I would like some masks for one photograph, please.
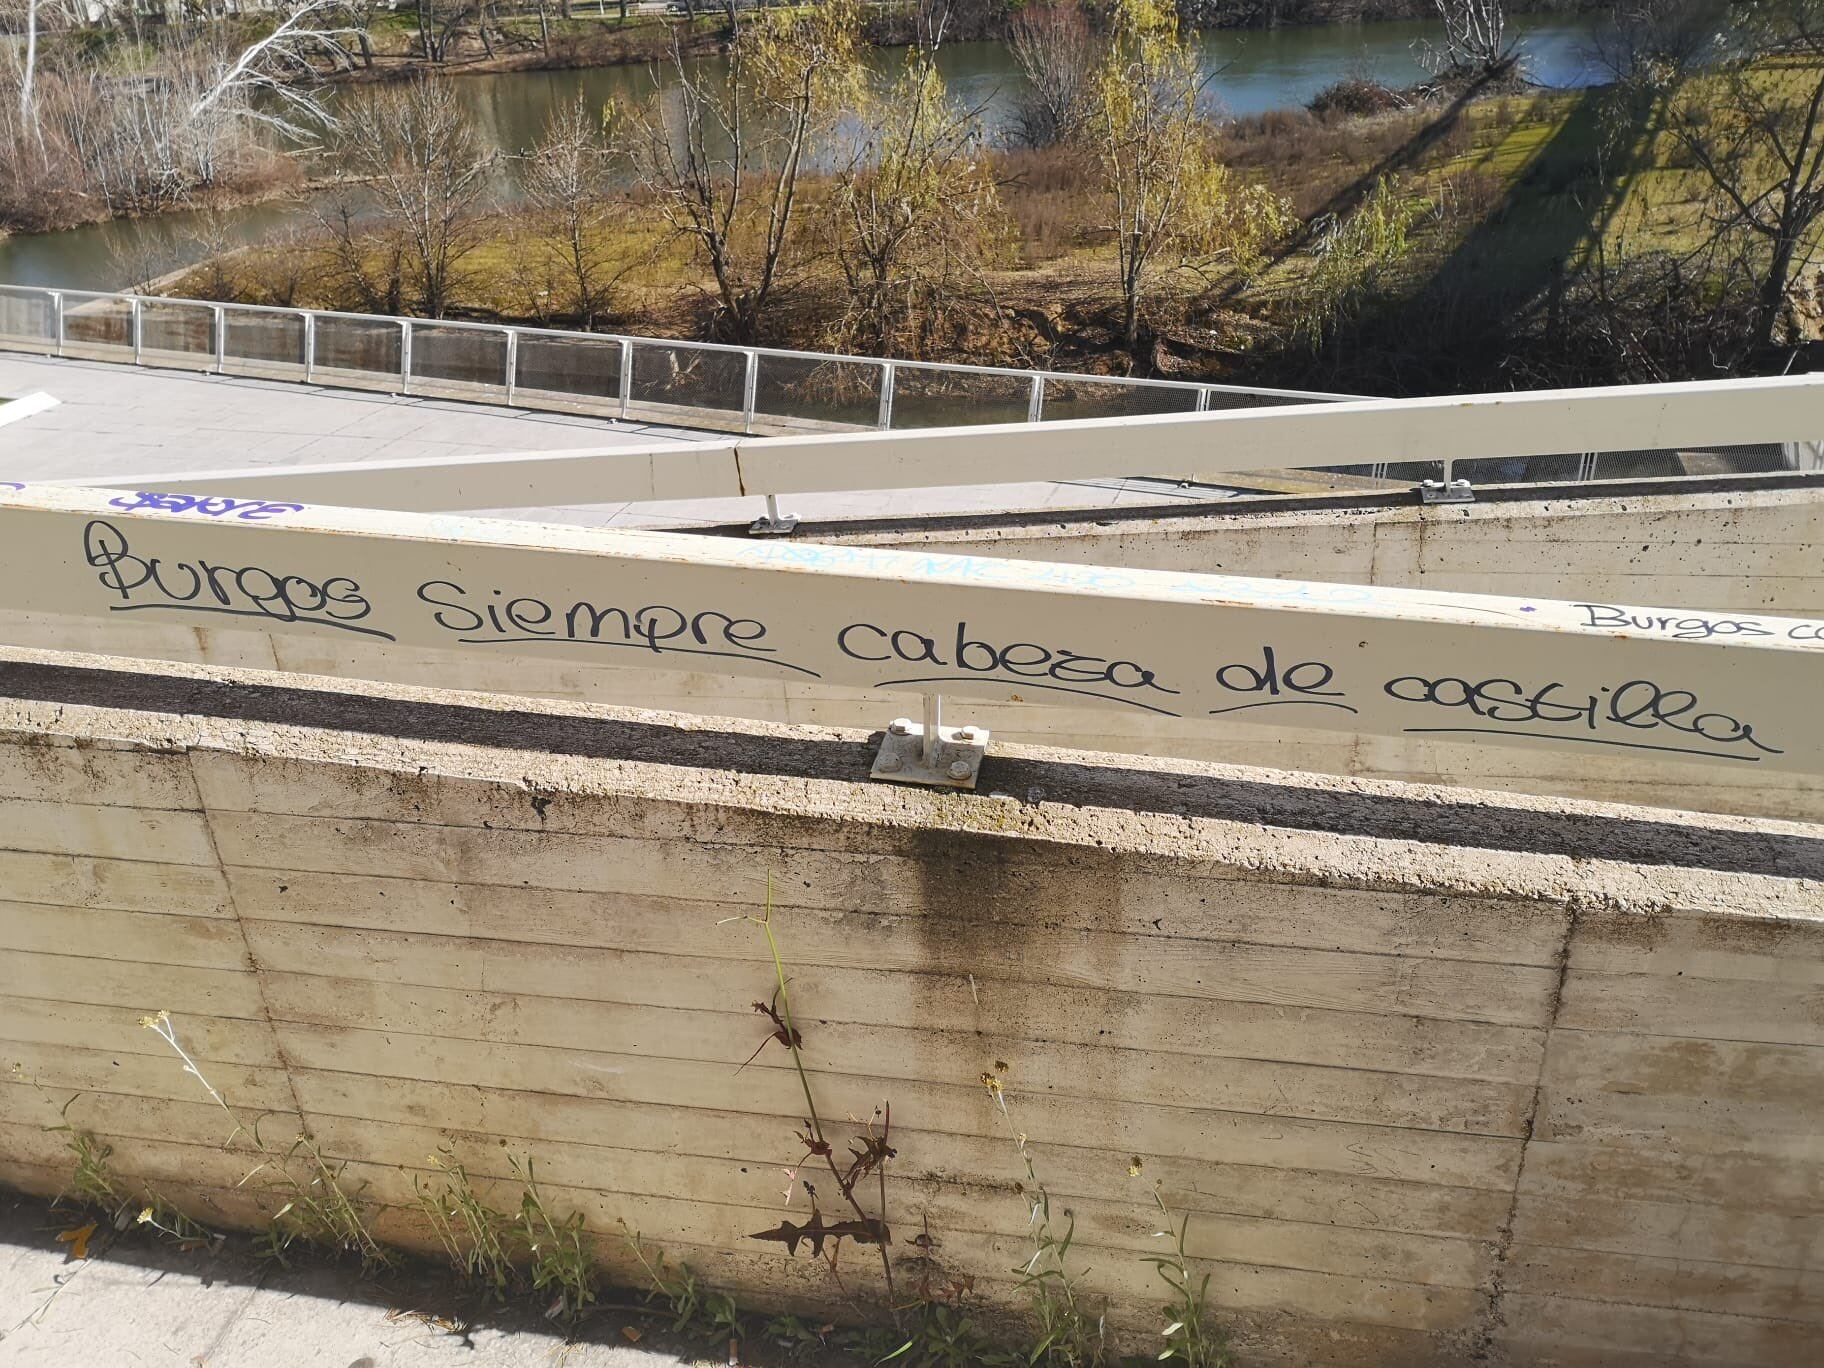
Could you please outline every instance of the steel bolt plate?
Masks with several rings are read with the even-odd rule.
[[[877,780],[963,790],[975,789],[982,760],[987,752],[990,734],[986,728],[941,726],[933,764],[924,763],[924,728],[920,723],[908,722],[902,731],[897,722],[885,732],[869,777]]]

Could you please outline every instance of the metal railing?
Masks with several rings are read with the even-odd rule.
[[[1350,396],[1250,387],[922,362],[528,327],[360,314],[0,284],[0,348],[428,396],[762,435],[1204,412],[1215,409],[1324,402]]]
[[[777,436],[1190,413],[1341,401],[1355,395],[924,362],[609,334],[0,284],[0,350],[14,350],[572,413],[747,435]],[[1462,475],[1478,485],[1581,484],[1605,481],[1824,470],[1824,448],[1813,442],[1483,459],[1461,456],[1395,464],[1339,461],[1316,472],[1264,471],[1223,477],[1222,484],[1265,492],[1387,491]]]

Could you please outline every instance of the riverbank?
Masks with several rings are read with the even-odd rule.
[[[1218,153],[1236,175],[1277,195],[1293,224],[1257,269],[1214,268],[1170,273],[1152,294],[1140,351],[1122,345],[1114,243],[1085,189],[1095,171],[1072,152],[997,152],[992,164],[1008,226],[1007,248],[974,275],[953,281],[940,326],[889,339],[885,349],[905,357],[1391,393],[1505,386],[1520,365],[1541,382],[1592,383],[1627,378],[1638,357],[1580,346],[1571,335],[1596,316],[1578,306],[1566,270],[1600,258],[1611,288],[1658,260],[1688,254],[1708,231],[1701,193],[1655,127],[1617,124],[1632,114],[1616,90],[1599,88],[1570,93],[1494,94],[1466,91],[1367,116],[1284,111],[1234,121],[1221,132]],[[682,241],[667,235],[657,206],[633,194],[618,202],[594,247],[611,286],[602,327],[655,336],[716,337],[720,323],[707,277]],[[577,321],[538,264],[561,228],[520,210],[493,218],[463,257],[451,313],[476,319],[571,327]],[[324,240],[253,252],[180,281],[171,293],[359,310],[374,306],[349,292],[347,264]],[[850,290],[828,255],[807,242],[802,261],[764,320],[762,342],[814,350],[853,348]],[[832,183],[812,176],[804,187],[803,231],[814,234]],[[1620,175],[1602,151],[1615,136],[1633,139],[1633,155]],[[1367,222],[1398,227],[1377,244],[1356,230]]]
[[[153,86],[122,87],[121,82],[161,57],[150,45],[114,48],[97,38],[77,68],[107,75],[99,88],[75,88],[86,112],[70,121],[64,164],[45,170],[24,154],[0,167],[0,220],[26,234],[90,222],[136,223],[140,215],[181,224],[193,189],[206,204],[245,203],[249,182],[234,158],[207,168],[173,164],[172,154],[203,141],[176,135],[150,140],[133,132],[142,126],[172,129],[182,111],[133,108]],[[636,12],[621,26],[610,3],[606,22],[583,10],[579,2],[570,21],[551,5],[541,36],[536,15],[502,15],[498,23],[530,26],[510,43],[491,26],[488,49],[466,52],[460,23],[441,41],[439,70],[465,79],[453,83],[486,141],[510,158],[537,139],[547,113],[577,97],[598,108],[645,96],[654,60],[669,57],[674,36],[701,73],[725,63],[726,16],[706,14],[694,24]],[[1213,121],[1302,105],[1322,87],[1346,75],[1364,75],[1397,87],[1423,77],[1416,55],[1436,26],[1409,22],[1205,31],[1197,45],[1210,81],[1205,90],[1205,111]],[[988,140],[1007,140],[1025,82],[1003,42],[965,40],[1001,8],[981,6],[970,22],[952,21],[937,59],[948,89],[977,115]],[[119,247],[135,259],[151,255],[138,238],[171,234],[153,225],[145,231],[89,232],[71,240],[72,255],[101,256],[98,264],[55,270],[57,244],[39,239],[0,253],[0,277],[30,283],[116,288],[129,278],[105,268]],[[320,91],[329,107],[367,98],[367,87],[424,69],[410,54],[419,39],[414,11],[381,11],[373,18],[375,37],[365,51],[350,43],[337,80]],[[1592,80],[1587,23],[1516,17],[1509,32],[1523,45],[1530,72],[1542,85],[1571,88]],[[898,56],[882,44],[911,37],[908,11],[891,6],[873,11],[876,67],[897,68]],[[39,83],[54,123],[69,68],[56,57],[57,40],[48,37]],[[232,47],[257,37],[262,20],[238,18]],[[99,146],[112,164],[96,175],[78,146]],[[236,140],[259,131],[259,120],[241,116],[226,131]],[[0,98],[0,142],[17,104]],[[122,124],[119,137],[93,138],[96,124]],[[133,159],[155,153],[165,161],[136,169]],[[9,189],[8,180],[33,169],[29,182]],[[278,157],[266,135],[261,156]]]
[[[623,10],[611,0],[603,0],[597,14],[552,15],[540,7],[527,13],[496,14],[492,27],[458,25],[427,55],[414,10],[402,6],[376,19],[358,65],[323,72],[328,80],[355,83],[401,78],[422,72],[456,75],[482,75],[516,71],[588,69],[669,61],[676,55],[693,58],[725,49],[731,22],[718,0],[693,0],[697,13],[684,15]],[[1436,21],[1436,0],[1215,0],[1195,7],[1195,23],[1205,32],[1239,32]],[[883,48],[903,47],[922,40],[927,8],[916,0],[880,0],[867,6],[862,37],[870,45]],[[1007,40],[1011,19],[1023,6],[977,2],[953,6],[946,19],[942,39],[949,44]],[[1508,0],[1507,11],[1515,17],[1582,16],[1609,8],[1609,0]]]

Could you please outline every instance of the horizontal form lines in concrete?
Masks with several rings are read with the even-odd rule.
[[[273,1136],[301,1122],[385,1210],[379,1228],[418,1245],[411,1179],[445,1138],[492,1181],[509,1154],[534,1153],[557,1207],[585,1211],[611,1264],[619,1216],[695,1263],[704,1278],[802,1306],[833,1303],[819,1266],[760,1254],[746,1236],[777,1221],[798,1106],[779,1057],[736,1068],[766,1030],[746,1005],[771,987],[752,928],[714,923],[763,902],[768,868],[816,1084],[837,1116],[893,1100],[900,1169],[888,1202],[902,1229],[926,1213],[944,1265],[974,1271],[989,1299],[1014,1300],[1012,1270],[1030,1249],[1009,1128],[976,1077],[1003,1059],[1012,1125],[1030,1134],[1040,1173],[1075,1214],[1092,1281],[1126,1305],[1150,1305],[1145,1184],[1160,1179],[1216,1275],[1211,1290],[1245,1343],[1336,1363],[1460,1363],[1462,1338],[1487,1326],[1505,1352],[1566,1360],[1797,1363],[1819,1333],[1824,1162],[1817,1149],[1818,886],[1790,878],[1443,847],[1187,818],[1108,816],[1046,804],[866,797],[842,819],[837,780],[684,775],[666,792],[647,761],[587,762],[280,727],[11,704],[0,784],[27,849],[0,857],[0,1047],[36,1077],[0,1091],[0,1178],[44,1189],[68,1177],[56,1106],[80,1088],[72,1118],[114,1143],[120,1168],[250,1222],[246,1156],[221,1151],[228,1124],[136,1017],[165,1006],[233,1102],[274,1107]],[[1742,824],[1658,815],[1696,848]],[[223,928],[239,923],[252,959],[242,966]],[[214,855],[185,833],[185,814],[204,824]],[[1483,866],[1467,894],[1441,880]]]

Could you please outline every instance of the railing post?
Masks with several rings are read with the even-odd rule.
[[[1027,420],[1031,422],[1037,422],[1041,420],[1043,409],[1045,389],[1045,378],[1042,373],[1033,375],[1030,389]]]
[[[629,339],[623,338],[620,343],[619,403],[620,417],[625,420],[629,415],[632,391],[632,376],[633,358],[632,345]]]
[[[508,406],[513,406],[516,400],[518,347],[519,335],[515,329],[507,329],[506,334],[505,385],[506,394],[505,401]]]
[[[1199,390],[1195,412],[1209,412],[1213,395],[1213,391],[1206,387]]]
[[[62,291],[55,290],[50,292],[53,303],[54,325],[54,355],[61,357],[64,353],[66,334],[64,296]]]
[[[141,296],[133,295],[130,299],[130,332],[134,365],[142,364],[143,340],[143,302]]]
[[[748,349],[745,354],[745,366],[743,396],[743,433],[752,435],[757,399],[757,390],[759,355],[756,350]]]
[[[315,315],[308,310],[300,311],[303,328],[303,349],[304,383],[313,383],[316,357],[316,340]]]
[[[410,318],[401,318],[401,346],[400,350],[401,394],[410,395],[410,387],[412,356],[412,326]]]
[[[213,308],[214,338],[214,373],[219,375],[225,372],[227,329],[226,308],[216,304]]]
[[[893,411],[896,369],[891,361],[882,362],[882,371],[880,383],[877,422],[876,427],[881,431],[891,430]]]

